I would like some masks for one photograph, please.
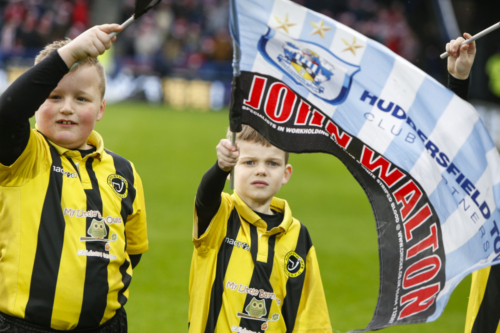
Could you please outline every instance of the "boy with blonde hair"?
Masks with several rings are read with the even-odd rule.
[[[105,52],[116,38],[109,38],[108,33],[122,30],[118,24],[96,26],[86,31],[72,41],[68,40],[52,43],[36,58],[36,65],[17,79],[0,97],[0,332],[53,332],[61,330],[73,330],[77,332],[127,332],[127,319],[123,307],[128,297],[133,268],[147,249],[146,219],[142,183],[132,163],[116,154],[105,149],[100,135],[93,130],[96,122],[102,119],[105,109],[105,79],[104,70],[95,57]],[[29,119],[35,114],[37,129],[30,129]],[[77,60],[83,60],[72,72],[68,70]]]
[[[234,147],[228,139],[221,140],[216,149],[218,161],[203,177],[196,195],[193,240],[195,247],[193,255],[190,278],[189,333],[216,332],[332,332],[315,250],[306,227],[293,217],[287,202],[273,196],[291,179],[292,167],[288,162],[288,153],[272,145],[260,134],[245,124],[241,133],[237,133],[237,143]],[[233,195],[222,193],[226,178],[234,166],[235,188]]]

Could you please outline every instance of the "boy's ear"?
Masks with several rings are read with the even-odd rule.
[[[292,168],[291,164],[287,164],[285,168],[283,180],[282,181],[282,185],[284,185],[289,181],[291,176],[293,172],[293,168]]]
[[[106,105],[105,98],[103,98],[102,102],[99,108],[99,111],[97,115],[96,121],[100,121],[102,118],[104,114]]]

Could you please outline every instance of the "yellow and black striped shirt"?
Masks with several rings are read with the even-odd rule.
[[[466,318],[465,333],[500,333],[500,265],[494,265],[477,271],[472,274],[472,279],[471,288]]]
[[[20,157],[10,166],[0,165],[0,311],[9,315],[19,317],[41,326],[62,330],[81,329],[96,327],[110,319],[127,301],[132,274],[132,269],[129,255],[141,254],[148,249],[144,195],[141,181],[132,163],[104,148],[101,136],[94,131],[87,142],[97,150],[83,158],[79,151],[66,149],[52,143],[36,130],[31,130],[28,143]]]
[[[216,332],[265,332],[269,333],[286,332],[332,332],[315,250],[306,227],[292,217],[290,209],[286,201],[274,197],[270,208],[284,214],[282,224],[267,231],[267,224],[238,197],[236,193],[231,196],[222,192],[222,201],[218,211],[205,233],[198,237],[197,217],[195,213],[193,239],[195,247],[191,265],[189,299],[189,333]]]

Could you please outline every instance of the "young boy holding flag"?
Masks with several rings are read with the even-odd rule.
[[[291,332],[301,331],[332,332],[315,250],[306,227],[292,216],[287,201],[273,197],[290,179],[293,167],[288,163],[288,153],[270,144],[263,136],[248,125],[244,125],[242,131],[238,133],[235,146],[227,139],[221,140],[217,147],[217,162],[203,177],[196,196],[193,235],[194,249],[190,277],[189,332]],[[222,193],[225,182],[233,166],[235,181],[234,195]]]
[[[35,65],[15,81],[0,97],[0,332],[52,332],[63,330],[78,332],[127,332],[127,319],[123,307],[128,297],[133,267],[139,262],[141,254],[148,249],[144,200],[142,183],[132,163],[112,152],[105,149],[100,135],[93,130],[96,122],[102,119],[105,109],[105,76],[103,67],[95,57],[104,53],[115,39],[109,37],[108,33],[121,31],[119,24],[95,26],[73,40],[55,42],[47,46],[35,60]],[[37,129],[31,129],[29,120],[35,114]],[[84,59],[72,72],[68,70],[76,61]]]

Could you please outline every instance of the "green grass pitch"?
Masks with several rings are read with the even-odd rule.
[[[224,135],[228,124],[228,111],[202,113],[190,111],[174,111],[163,106],[150,106],[140,103],[109,105],[103,119],[96,127],[103,137],[106,147],[132,161],[142,178],[145,189],[150,250],[144,254],[140,264],[135,270],[127,306],[130,332],[187,332],[189,270],[193,246],[191,242],[194,197],[201,177],[216,161],[215,146]],[[317,252],[332,324],[335,333],[364,328],[372,317],[377,300],[379,279],[377,238],[374,218],[364,192],[347,170],[335,157],[323,154],[293,154],[290,159],[294,172],[290,182],[277,194],[289,202],[294,216],[307,225]],[[443,315],[433,323],[401,326],[385,329],[387,333],[405,332],[450,333],[463,332],[470,281],[469,276],[455,290]]]

